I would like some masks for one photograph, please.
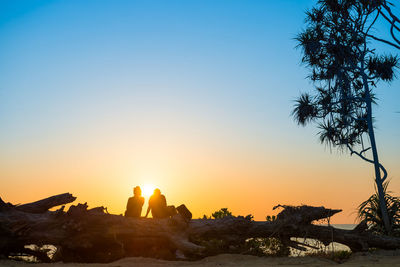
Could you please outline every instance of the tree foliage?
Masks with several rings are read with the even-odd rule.
[[[367,37],[364,32],[368,33],[368,29],[373,25],[373,21],[368,24],[370,12],[376,8],[370,1],[330,0],[318,1],[318,6],[307,12],[307,29],[298,35],[297,40],[303,52],[302,62],[310,68],[311,74],[309,78],[315,83],[315,94],[303,93],[296,102],[293,112],[294,118],[299,124],[304,125],[310,122],[317,122],[320,130],[319,134],[321,143],[341,147],[351,147],[364,144],[363,136],[369,132],[367,121],[368,114],[367,105],[368,100],[375,104],[375,98],[372,90],[376,87],[379,81],[391,81],[395,76],[395,69],[398,64],[398,57],[390,55],[378,55],[375,50],[367,47]]]
[[[288,246],[282,242],[279,238],[275,237],[266,237],[264,238],[255,238],[243,239],[243,243],[233,243],[228,240],[224,240],[216,238],[203,239],[195,240],[200,244],[205,247],[208,254],[212,255],[222,253],[239,253],[251,255],[264,256],[287,256],[290,254],[290,250]],[[214,212],[213,212],[211,216],[203,215],[203,219],[222,219],[228,217],[242,217],[248,220],[253,221],[254,216],[250,214],[246,216],[234,216],[231,211],[227,208],[222,208]],[[276,220],[276,215],[270,216],[269,215],[265,217],[267,221],[272,221]]]
[[[365,220],[368,225],[370,230],[380,234],[385,233],[385,229],[383,221],[382,212],[380,206],[379,195],[375,186],[375,193],[368,198],[367,200],[360,204],[357,211],[358,219],[361,221]],[[387,190],[389,182],[388,181],[383,184],[385,201],[387,206],[387,209],[392,230],[394,235],[400,236],[400,198],[395,196],[391,195],[391,192]]]
[[[212,216],[214,219],[218,219],[230,216],[232,216],[232,212],[229,211],[228,208],[221,208],[220,210],[216,211],[213,213],[212,212]]]
[[[398,57],[388,54],[378,54],[376,50],[369,46],[369,41],[376,38],[371,34],[371,30],[376,22],[382,5],[387,1],[377,0],[319,0],[314,8],[306,12],[306,29],[299,34],[296,39],[303,53],[302,61],[310,70],[309,77],[316,89],[311,93],[304,93],[297,99],[292,113],[296,122],[301,125],[305,125],[311,122],[318,124],[320,141],[332,147],[349,150],[351,154],[355,154],[367,162],[374,164],[376,182],[379,194],[383,195],[382,184],[388,176],[386,170],[379,161],[373,126],[372,105],[376,103],[374,92],[379,82],[391,82],[395,77],[395,71],[398,66]],[[385,224],[389,229],[389,223],[385,209],[384,197],[381,198]],[[370,149],[372,153],[372,159],[366,155]]]

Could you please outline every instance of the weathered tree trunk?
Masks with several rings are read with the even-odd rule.
[[[142,256],[175,259],[178,250],[188,257],[196,257],[207,256],[203,247],[195,243],[199,240],[210,238],[225,240],[238,244],[249,238],[266,237],[277,237],[291,246],[299,248],[299,244],[289,240],[293,237],[305,237],[319,240],[326,244],[335,241],[346,245],[355,251],[363,250],[373,247],[387,249],[395,249],[400,248],[400,239],[383,236],[377,236],[365,231],[365,224],[353,230],[343,230],[334,228],[330,226],[321,226],[311,225],[312,221],[329,217],[341,211],[328,209],[321,207],[299,206],[301,207],[281,206],[283,210],[274,222],[256,222],[243,217],[227,217],[220,219],[198,219],[189,221],[179,214],[167,219],[128,218],[118,215],[106,214],[103,207],[88,210],[86,203],[73,206],[66,213],[62,210],[42,213],[32,213],[19,210],[19,206],[4,203],[0,198],[0,254],[8,256],[18,253],[27,253],[37,256],[43,261],[50,260],[45,254],[37,251],[30,252],[26,245],[33,244],[40,246],[46,244],[51,244],[59,248],[53,260],[57,260],[81,262],[107,262],[128,256]],[[73,196],[63,199],[67,201],[73,201]]]
[[[383,188],[383,183],[384,181],[381,176],[381,171],[377,148],[374,131],[372,112],[372,98],[370,92],[368,81],[367,77],[365,72],[362,72],[363,81],[365,90],[366,103],[367,107],[367,117],[368,133],[371,145],[373,157],[373,161],[375,174],[375,182],[377,186],[378,192],[380,209],[381,211],[385,229],[388,234],[392,233],[391,232],[391,223],[390,223],[385,195]],[[362,68],[364,68],[364,61],[362,61]]]
[[[61,194],[53,196],[34,202],[16,206],[15,208],[20,211],[31,213],[43,213],[49,210],[50,208],[69,203],[75,201],[76,197],[73,197],[72,194],[66,193],[62,194]]]

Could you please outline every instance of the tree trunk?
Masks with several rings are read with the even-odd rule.
[[[375,180],[377,187],[378,191],[380,208],[382,213],[382,217],[387,234],[391,234],[391,226],[388,214],[387,208],[387,204],[385,200],[385,194],[383,188],[383,183],[381,177],[381,173],[380,166],[377,149],[375,138],[373,125],[372,118],[372,112],[371,101],[367,101],[368,119],[367,118],[368,124],[368,128],[372,151],[373,156],[375,176]]]
[[[45,212],[51,208],[57,206],[66,204],[75,201],[76,197],[74,197],[70,194],[69,193],[65,193],[63,194],[57,195],[44,199],[34,202],[21,205],[17,205],[16,208],[17,210],[30,213],[41,213]]]
[[[338,242],[348,246],[354,251],[365,250],[372,247],[387,249],[395,249],[400,248],[400,239],[383,236],[377,236],[365,231],[365,223],[353,230],[343,230],[328,226],[319,226],[311,224],[312,221],[327,218],[341,211],[318,207],[302,206],[298,207],[286,206],[276,206],[284,209],[277,215],[277,220],[270,222],[258,222],[252,221],[248,218],[231,216],[220,219],[204,219],[188,220],[179,214],[166,219],[128,218],[118,215],[106,214],[103,207],[88,209],[86,203],[73,206],[66,213],[62,210],[42,213],[30,213],[18,210],[19,208],[0,200],[0,254],[8,256],[20,253],[30,254],[40,257],[42,261],[58,260],[80,262],[110,262],[126,256],[142,256],[169,259],[175,259],[179,253],[191,258],[205,257],[210,253],[203,245],[210,239],[218,239],[237,245],[243,244],[247,238],[276,237],[289,246],[302,249],[302,244],[291,241],[292,237],[317,239],[327,245],[332,242]],[[45,244],[51,244],[58,248],[57,252],[51,260],[46,254],[36,250],[31,253],[25,246],[31,244],[41,246]]]
[[[374,131],[372,123],[372,117],[368,120],[371,121],[371,129],[369,129],[369,135],[370,137],[373,156],[375,175],[375,181],[377,186],[379,198],[379,203],[382,214],[385,229],[388,234],[391,234],[391,225],[390,220],[388,215],[387,206],[385,195],[385,193],[383,189],[383,182],[381,176],[380,165],[378,157],[377,149],[375,140]]]
[[[374,132],[372,117],[372,101],[369,89],[368,80],[364,71],[362,74],[364,85],[366,96],[365,94],[367,109],[367,115],[368,133],[371,145],[373,157],[373,161],[375,174],[375,180],[377,187],[378,191],[380,208],[382,213],[382,217],[387,234],[391,234],[391,226],[388,214],[387,208],[387,204],[385,198],[385,194],[383,190],[383,182],[381,176],[380,164],[378,156],[377,147]]]

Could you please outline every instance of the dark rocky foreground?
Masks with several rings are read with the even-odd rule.
[[[330,217],[342,210],[331,210],[323,207],[299,206],[276,206],[283,209],[278,215],[275,221],[258,222],[242,217],[227,217],[220,219],[201,219],[191,220],[180,214],[168,219],[127,218],[119,215],[108,214],[103,207],[88,209],[86,204],[72,205],[66,213],[63,207],[56,211],[48,211],[53,207],[73,202],[76,198],[67,193],[47,198],[36,202],[16,206],[0,200],[0,254],[4,257],[23,254],[32,255],[44,262],[56,261],[73,262],[111,262],[125,257],[140,256],[173,260],[179,257],[187,259],[197,259],[209,256],[208,252],[199,240],[220,239],[233,246],[243,243],[247,238],[266,237],[274,237],[280,239],[285,245],[298,249],[305,249],[305,245],[291,240],[292,237],[309,238],[316,239],[327,245],[332,242],[337,242],[348,246],[353,251],[365,251],[371,248],[378,248],[391,250],[400,248],[400,239],[386,236],[378,236],[366,231],[366,224],[362,223],[353,230],[338,229],[330,226],[322,226],[312,225],[313,221]],[[50,244],[57,247],[57,251],[52,259],[48,257],[46,251],[25,247],[32,244],[39,246]]]

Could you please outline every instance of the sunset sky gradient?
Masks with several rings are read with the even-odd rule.
[[[94,0],[82,1],[0,0],[0,197],[15,204],[33,201],[68,191],[78,198],[76,202],[88,202],[89,207],[106,206],[111,213],[122,214],[134,186],[148,184],[158,187],[166,196],[168,204],[186,204],[196,218],[224,207],[239,215],[253,214],[256,220],[264,220],[266,215],[273,214],[272,207],[278,204],[305,204],[344,209],[332,220],[336,223],[353,223],[355,207],[373,193],[373,166],[344,151],[333,150],[319,143],[316,126],[298,127],[290,116],[294,101],[300,92],[312,90],[312,84],[306,79],[307,69],[300,64],[301,52],[296,46],[295,36],[304,26],[304,11],[314,5],[316,1],[305,0],[255,1],[237,0],[169,1],[116,1]],[[379,106],[374,107],[378,148],[381,160],[389,173],[391,191],[400,194],[400,112],[400,81],[396,80],[389,85],[379,84],[377,92]],[[377,45],[384,53],[394,52],[386,46]],[[379,23],[375,31],[385,30]]]

